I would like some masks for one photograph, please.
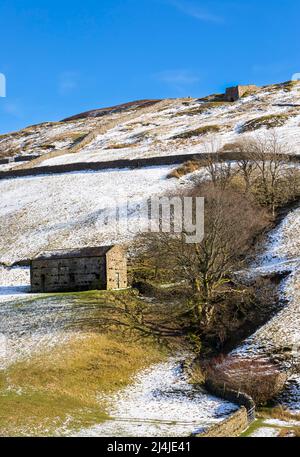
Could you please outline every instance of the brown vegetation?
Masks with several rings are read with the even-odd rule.
[[[290,116],[287,114],[279,114],[275,115],[268,115],[256,118],[246,122],[241,128],[240,133],[243,133],[259,129],[262,127],[269,129],[282,126],[286,123]]]
[[[105,149],[110,150],[110,149],[115,150],[129,148],[137,147],[137,144],[131,143],[116,143],[108,145]]]
[[[291,413],[290,411],[286,409],[281,406],[277,407],[265,409],[260,409],[258,414],[260,418],[262,418],[269,419],[269,418],[282,420],[285,421],[292,421],[290,420],[296,421],[300,421],[300,414]]]
[[[171,139],[187,139],[195,137],[197,137],[205,135],[209,133],[216,133],[220,131],[221,127],[217,125],[208,125],[206,126],[200,127],[196,129],[185,132],[176,135]]]
[[[206,379],[213,379],[214,383],[224,388],[227,388],[246,393],[252,397],[256,404],[264,404],[282,390],[287,379],[287,374],[279,370],[277,366],[271,362],[259,357],[251,357],[235,356],[231,355],[226,357],[220,356],[210,360],[210,361],[202,364],[205,373]]]
[[[212,102],[202,103],[197,106],[194,106],[189,109],[182,111],[179,112],[174,115],[174,117],[179,117],[189,115],[187,116],[191,116],[200,115],[206,113],[211,110],[215,108],[221,107],[227,104],[229,102],[223,101],[216,101]]]
[[[196,171],[200,169],[203,165],[198,161],[194,160],[191,160],[186,162],[180,166],[176,169],[171,171],[168,175],[167,178],[175,178],[180,179],[180,178]]]

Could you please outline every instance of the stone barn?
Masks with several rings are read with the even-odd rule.
[[[232,102],[239,100],[242,97],[247,94],[255,93],[259,88],[255,85],[249,85],[241,86],[243,85],[239,85],[237,86],[228,88],[227,87],[225,96],[227,101]]]
[[[35,293],[67,292],[93,290],[109,290],[122,289],[127,287],[127,263],[125,250],[120,246],[102,246],[100,247],[93,247],[81,248],[70,250],[45,251],[34,258],[31,262],[31,291]]]

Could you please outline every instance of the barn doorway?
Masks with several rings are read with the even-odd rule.
[[[118,272],[116,272],[116,288],[119,289],[120,289],[120,273]]]
[[[46,284],[46,278],[45,274],[42,274],[41,277],[41,288],[42,292],[45,292]]]

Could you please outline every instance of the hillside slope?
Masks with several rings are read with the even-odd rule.
[[[207,137],[212,134],[218,134],[218,147],[232,143],[245,134],[252,134],[269,127],[275,127],[293,149],[299,146],[298,129],[300,121],[300,82],[289,82],[276,85],[263,87],[256,93],[233,103],[227,102],[219,95],[214,95],[201,99],[172,99],[160,101],[136,102],[109,109],[96,110],[73,116],[70,120],[54,123],[47,123],[26,128],[22,131],[0,136],[0,157],[20,155],[42,155],[44,160],[37,162],[42,165],[72,162],[112,160],[119,158],[131,158],[184,153],[201,153],[206,149]]]
[[[297,152],[300,145],[299,127],[300,121],[300,84],[291,82],[262,88],[256,93],[233,103],[226,102],[221,96],[212,95],[203,99],[173,99],[135,102],[112,108],[87,112],[62,122],[42,124],[0,137],[0,157],[29,156],[41,156],[33,161],[0,165],[0,170],[80,162],[105,161],[126,158],[130,159],[155,156],[207,152],[211,147],[215,150],[231,144],[245,135],[254,135],[270,127],[274,127],[293,153]],[[179,180],[166,178],[174,166],[146,167],[141,170],[111,170],[95,172],[82,172],[60,175],[0,180],[1,199],[0,204],[0,264],[11,265],[18,261],[30,258],[38,252],[45,249],[68,248],[130,239],[134,235],[123,228],[117,233],[114,224],[103,224],[103,208],[110,208],[112,212],[117,198],[119,206],[125,205],[127,198],[132,198],[136,206],[150,196],[176,191],[191,184],[192,174]],[[130,217],[133,223],[137,215],[133,210]]]

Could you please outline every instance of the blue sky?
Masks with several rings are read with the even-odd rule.
[[[28,125],[46,121],[54,121],[82,111],[137,99],[188,96],[198,97],[217,92],[222,92],[226,86],[238,83],[255,83],[259,85],[289,80],[294,73],[300,72],[300,52],[299,28],[300,0],[222,0],[218,1],[196,0],[60,0],[0,0],[0,73],[5,74],[7,81],[7,98],[0,98],[0,133],[15,130]]]

